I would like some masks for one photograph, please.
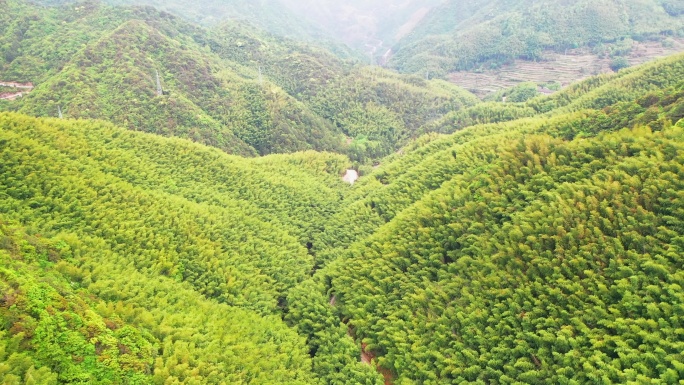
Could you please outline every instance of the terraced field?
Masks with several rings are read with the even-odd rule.
[[[611,58],[601,58],[586,49],[570,50],[566,53],[561,54],[553,52],[547,52],[544,56],[548,59],[538,62],[519,60],[498,70],[489,70],[481,72],[470,72],[464,71],[456,72],[449,74],[449,80],[456,84],[469,90],[479,96],[483,97],[499,90],[512,87],[522,82],[534,82],[538,83],[559,82],[563,87],[569,84],[596,74],[613,72],[610,68]],[[671,46],[666,47],[660,42],[635,42],[632,50],[627,58],[631,65],[637,65],[661,57],[684,51],[684,39],[672,40]]]

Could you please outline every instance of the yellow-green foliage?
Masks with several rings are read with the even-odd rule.
[[[282,84],[287,68],[260,83],[250,67],[259,56],[278,64],[282,45],[269,52],[263,42],[249,41],[247,52],[229,47],[231,32],[218,30],[203,45],[204,31],[175,29],[152,16],[152,21],[121,20],[114,29],[87,43],[53,75],[48,75],[25,101],[0,105],[39,113],[64,77],[81,80],[83,93],[63,91],[85,117],[95,116],[122,122],[127,118],[164,135],[163,129],[203,127],[222,141],[216,147],[124,129],[99,120],[38,118],[12,112],[0,112],[0,380],[5,384],[307,384],[578,383],[675,383],[684,376],[682,335],[684,226],[684,108],[681,55],[612,76],[593,78],[555,95],[516,103],[476,103],[474,97],[443,82],[393,74],[381,69],[334,67],[308,88],[302,76],[288,87]],[[249,152],[290,151],[327,136],[295,129],[308,125],[306,115],[352,138],[348,155],[311,151],[246,158],[225,153],[235,145]],[[171,95],[150,96],[139,106],[161,106],[150,116],[122,102],[148,91],[111,93],[127,79],[139,85],[152,82],[149,63],[158,64]],[[341,182],[341,174],[353,164],[390,153],[352,187]],[[307,55],[305,76],[316,72],[325,56]],[[161,124],[170,102],[182,107],[174,123]],[[121,79],[111,67],[129,71]],[[279,121],[275,130],[262,128]]]
[[[439,119],[423,126],[421,131],[426,132],[452,133],[465,127],[481,124],[503,122],[545,114],[551,116],[589,108],[596,110],[613,106],[622,103],[621,109],[624,114],[629,104],[633,107],[632,115],[642,113],[647,109],[651,109],[651,115],[661,113],[660,107],[666,106],[673,107],[672,103],[680,97],[684,75],[684,55],[678,54],[615,74],[595,76],[572,85],[550,96],[539,96],[523,103],[499,102],[487,102],[447,113]],[[676,118],[680,112],[672,111],[669,116],[675,122],[682,117]],[[615,117],[623,114],[608,114]]]
[[[90,383],[110,383],[126,376],[144,376],[141,382],[220,383],[310,383],[310,362],[302,340],[284,325],[277,314],[286,308],[285,298],[292,287],[307,277],[314,263],[306,248],[312,233],[334,211],[345,188],[338,176],[348,163],[340,155],[307,153],[248,160],[178,139],[169,139],[128,131],[102,123],[86,121],[42,120],[5,112],[0,117],[0,216],[6,221],[23,223],[35,237],[54,239],[59,251],[66,247],[70,253],[59,266],[43,255],[27,257],[51,274],[59,270],[72,287],[84,291],[84,301],[99,298],[87,306],[117,310],[98,314],[108,319],[116,315],[158,347],[129,373],[105,356],[111,339],[101,352],[94,336],[77,337],[63,357],[45,358],[41,352],[55,350],[42,343],[61,343],[17,336],[25,317],[23,308],[6,309],[18,319],[3,317],[3,328],[22,348],[11,352],[34,360],[11,373],[22,378],[32,366],[45,367],[62,376],[91,376]],[[78,323],[61,326],[67,336],[78,331]],[[75,369],[60,373],[66,359]],[[3,264],[9,273],[19,268]],[[47,317],[47,322],[57,322],[59,318]],[[11,251],[15,241],[6,243]]]
[[[390,153],[397,147],[418,136],[421,127],[451,111],[458,111],[479,102],[475,96],[446,82],[437,80],[427,81],[417,77],[402,76],[380,68],[361,68],[351,72],[348,76],[333,82],[312,100],[313,110],[332,121],[349,137],[355,139],[350,149],[350,155],[353,160],[362,161],[379,158]]]
[[[0,29],[0,45],[7,48],[6,56],[0,63],[0,80],[31,81],[37,86],[30,94],[14,102],[3,102],[0,107],[36,116],[55,117],[60,109],[65,117],[103,119],[134,130],[185,138],[219,148],[227,152],[249,156],[312,150],[349,153],[355,161],[366,162],[387,155],[418,135],[420,127],[447,113],[479,102],[474,96],[446,82],[430,81],[357,66],[324,50],[270,35],[234,21],[206,30],[150,8],[115,8],[93,3],[47,8],[27,5],[23,0],[8,0],[5,29]],[[164,95],[157,95],[156,78],[158,70]],[[346,143],[344,136],[351,138],[352,144]],[[57,47],[47,53],[44,47]],[[62,46],[60,39],[69,41]]]
[[[15,227],[0,222],[0,293],[0,319],[4,327],[0,334],[0,376],[4,384],[17,383],[55,384],[60,383],[103,383],[122,382],[145,383],[145,374],[152,370],[158,342],[151,334],[128,324],[102,301],[93,301],[86,291],[78,289],[62,271],[76,271],[64,260],[71,256],[71,249],[65,242],[45,239],[38,234],[30,235]]]
[[[491,159],[485,168],[471,169],[455,177],[399,215],[367,241],[358,244],[321,274],[336,298],[339,311],[357,336],[379,357],[378,363],[401,379],[424,383],[483,381],[538,383],[590,382],[599,377],[616,384],[653,379],[673,384],[681,377],[682,341],[677,330],[681,324],[682,286],[682,250],[681,195],[684,172],[684,131],[670,128],[656,134],[642,128],[566,142],[542,134],[514,140],[497,135],[488,140],[499,145],[483,154]]]
[[[680,335],[682,296],[677,288],[682,285],[682,192],[684,176],[684,130],[672,125],[684,118],[681,89],[642,94],[638,99],[604,108],[469,127],[449,136],[434,136],[393,156],[356,186],[345,200],[346,207],[332,217],[314,244],[320,271],[290,292],[288,322],[309,336],[309,346],[344,346],[349,336],[336,330],[346,328],[396,383],[458,383],[462,382],[533,383],[587,383],[599,378],[612,383],[655,381],[674,383],[682,376]],[[334,352],[316,352],[314,370],[341,366],[345,358]]]

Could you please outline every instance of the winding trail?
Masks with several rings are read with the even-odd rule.
[[[21,83],[4,81],[0,81],[0,87],[14,88],[18,91],[14,92],[8,92],[0,93],[0,100],[15,100],[22,97],[26,94],[30,93],[33,90],[34,86],[32,83]]]
[[[373,361],[378,356],[368,349],[368,344],[361,342],[361,350],[360,361],[366,365],[371,366],[375,363],[374,367],[377,372],[383,376],[384,382],[385,385],[394,385],[394,377],[391,371],[384,368],[378,365]],[[347,327],[347,335],[355,341],[359,341],[353,331],[352,326],[348,322],[344,322]],[[334,295],[332,299],[337,299]]]
[[[9,87],[21,89],[28,89],[30,90],[34,88],[34,85],[31,83],[26,83],[8,82],[0,81],[0,86],[5,87]]]
[[[377,39],[376,41],[375,39],[375,44],[371,44],[371,42],[365,43],[365,47],[369,48],[369,53],[372,59],[372,65],[376,64],[375,62],[377,58],[376,59],[376,55],[384,46],[384,41],[379,39]]]

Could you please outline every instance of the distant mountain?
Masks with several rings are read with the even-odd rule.
[[[155,0],[102,0],[102,3],[117,6],[150,6],[160,10],[165,11],[184,18],[189,21],[203,25],[215,25],[231,20],[248,22],[253,25],[281,36],[303,39],[325,39],[324,32],[307,22],[305,18],[300,17],[282,4],[280,0],[233,1],[218,1],[205,0],[191,1],[173,0],[169,1]],[[52,6],[59,5],[78,5],[83,0],[35,0],[34,3]]]
[[[350,1],[312,0],[281,0],[286,6],[322,29],[326,30],[330,35],[362,52],[373,55],[376,60],[381,60],[382,55],[395,43],[414,28],[427,13],[435,6],[439,4],[441,0],[418,1],[414,0],[382,0]]]
[[[0,64],[0,80],[32,82],[36,87],[22,99],[7,103],[7,108],[38,116],[57,116],[104,119],[135,130],[188,138],[238,154],[248,155],[291,152],[312,149],[356,154],[358,161],[378,158],[394,151],[418,134],[418,128],[452,110],[477,103],[477,99],[461,89],[439,81],[430,82],[382,70],[364,71],[355,61],[344,60],[323,49],[279,37],[240,21],[229,21],[207,30],[149,7],[111,7],[96,3],[81,3],[51,7],[38,7],[19,0],[9,0],[0,40],[8,48]],[[355,110],[353,120],[339,117]],[[158,96],[157,73],[164,94]],[[361,85],[372,86],[370,93],[359,89]],[[372,106],[370,115],[358,110]],[[392,134],[378,133],[391,126]]]
[[[648,39],[681,34],[684,30],[684,19],[679,2],[654,0],[642,1],[633,0],[569,1],[559,0],[543,1],[470,0],[464,1],[448,0],[431,11],[411,33],[394,46],[395,54],[390,62],[390,66],[406,72],[422,72],[429,70],[436,74],[443,74],[454,70],[478,68],[484,64],[496,66],[516,58],[531,60],[542,60],[545,50],[563,51],[570,48],[616,43],[624,39]]]

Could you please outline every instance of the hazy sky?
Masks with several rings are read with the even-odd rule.
[[[411,30],[430,10],[434,6],[442,2],[443,0],[350,0],[345,1],[331,0],[280,0],[291,9],[304,16],[312,22],[322,26],[341,40],[356,46],[359,42],[372,43],[371,39],[386,40],[386,45],[394,42]]]

